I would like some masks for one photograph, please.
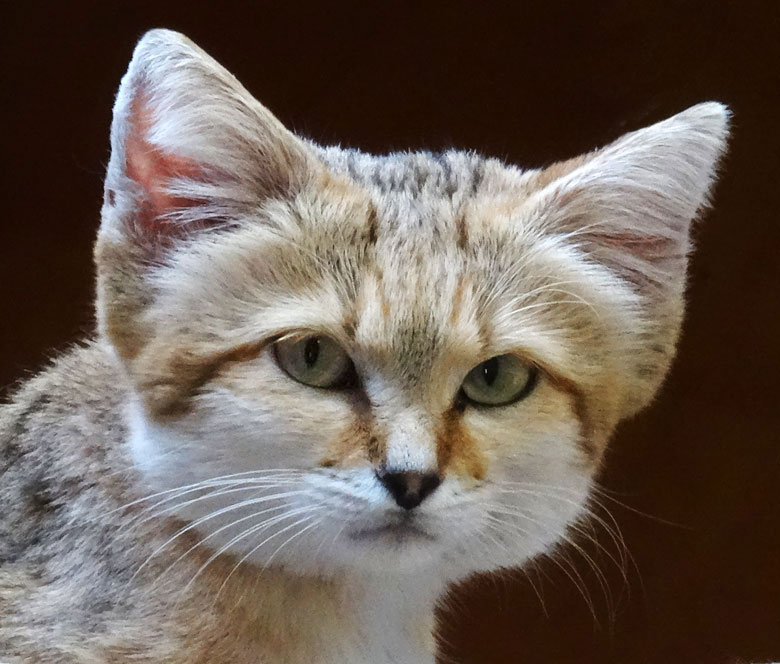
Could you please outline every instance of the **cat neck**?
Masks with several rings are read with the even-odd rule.
[[[370,575],[349,573],[327,579],[292,575],[279,570],[264,570],[253,578],[238,579],[224,599],[232,630],[235,634],[237,623],[241,624],[239,639],[249,647],[264,653],[262,664],[288,664],[303,662],[322,664],[433,664],[435,649],[433,633],[435,603],[444,590],[444,583],[430,575]]]

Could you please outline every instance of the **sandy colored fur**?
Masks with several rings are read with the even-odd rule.
[[[707,203],[727,134],[728,112],[720,103],[701,104],[586,155],[528,172],[470,152],[372,154],[313,144],[292,134],[229,73],[182,35],[157,29],[140,41],[116,98],[102,219],[96,248],[98,332],[26,383],[0,413],[0,661],[51,664],[366,664],[433,664],[435,603],[449,584],[476,572],[516,566],[552,549],[583,516],[593,478],[615,425],[651,402],[672,362],[682,317],[691,224]],[[358,382],[340,390],[305,385],[282,370],[272,350],[277,339],[327,335],[350,357]],[[538,379],[526,397],[497,408],[467,402],[461,385],[472,368],[509,353],[538,370]],[[393,498],[383,475],[439,476],[440,484],[411,511]]]
[[[245,664],[267,661],[257,653],[280,652],[282,662],[309,661],[328,646],[318,642],[320,631],[344,634],[349,631],[350,613],[361,600],[358,590],[351,597],[337,578],[319,581],[241,567],[224,588],[219,587],[238,559],[224,555],[184,593],[180,592],[212,552],[203,548],[172,564],[198,541],[192,534],[170,544],[163,559],[146,559],[183,525],[175,519],[143,521],[148,503],[134,503],[143,496],[126,447],[121,405],[131,390],[111,350],[101,343],[91,343],[65,354],[48,370],[26,385],[1,412],[0,447],[3,461],[0,495],[6,508],[0,527],[0,652],[7,663],[35,661],[40,664],[137,662],[211,664]],[[146,561],[143,572],[133,577]]]

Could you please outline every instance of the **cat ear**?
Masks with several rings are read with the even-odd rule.
[[[547,227],[557,232],[572,233],[578,245],[587,251],[591,257],[613,269],[617,275],[640,288],[664,286],[670,282],[678,283],[684,274],[691,222],[706,204],[715,177],[717,164],[726,147],[729,113],[725,106],[713,102],[700,104],[657,124],[625,135],[610,145],[591,154],[552,166],[536,178],[545,185],[529,201],[544,219]]]
[[[305,144],[290,132],[227,71],[185,36],[167,30],[153,30],[144,35],[138,44],[117,95],[111,131],[111,157],[106,176],[102,231],[129,233],[149,244],[193,228],[228,223],[269,196],[288,196],[307,179],[316,163]]]
[[[639,314],[626,322],[629,341],[627,356],[635,380],[628,410],[633,411],[648,403],[663,378],[673,355],[684,306],[683,298],[692,221],[707,204],[719,160],[725,150],[728,133],[729,110],[719,103],[710,102],[697,105],[660,123],[625,135],[610,145],[589,155],[555,165],[537,175],[538,190],[529,201],[531,215],[549,232],[575,246],[586,260],[607,268],[615,280],[635,293],[640,301]]]
[[[272,198],[290,198],[323,168],[307,144],[292,134],[227,71],[184,36],[167,30],[152,30],[139,41],[116,98],[111,133],[111,157],[107,168],[101,226],[95,249],[97,272],[97,312],[100,333],[109,339],[120,356],[128,361],[140,354],[156,331],[147,313],[153,301],[154,288],[149,280],[182,237],[258,220],[261,206]]]

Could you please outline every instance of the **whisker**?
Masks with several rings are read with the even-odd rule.
[[[604,488],[594,484],[592,490],[600,497],[609,500],[622,508],[638,515],[652,520],[665,525],[688,530],[695,530],[692,526],[673,521],[667,519],[638,509],[614,497]],[[600,504],[601,508],[605,506]]]
[[[532,490],[519,487],[499,489],[501,493],[521,493],[539,496],[544,496],[564,502],[573,506],[583,511],[591,521],[601,526],[610,537],[618,550],[630,556],[625,540],[614,517],[608,509],[599,503],[591,495],[592,500],[606,513],[614,524],[614,528],[585,504],[579,502],[556,494],[556,492],[567,492],[576,493],[564,487],[557,487],[550,485],[537,484],[538,489]],[[520,484],[532,484],[530,483],[516,483]]]
[[[162,496],[181,491],[190,490],[196,490],[213,486],[222,486],[221,482],[241,477],[248,479],[246,476],[251,475],[256,476],[258,480],[265,479],[257,476],[264,473],[270,474],[281,475],[281,479],[288,479],[294,477],[302,477],[307,471],[292,469],[267,469],[263,470],[244,471],[210,478],[193,483],[153,493],[136,499],[112,509],[105,513],[106,516],[139,504]]]
[[[187,591],[208,566],[217,558],[241,540],[275,524],[286,519],[311,510],[310,506],[298,508],[279,516],[273,517],[247,529],[242,533],[236,536],[211,555],[179,593],[181,599]]]
[[[593,619],[597,624],[599,623],[596,610],[595,605],[588,591],[587,585],[574,564],[559,548],[558,550],[548,551],[546,555],[551,562],[563,572],[572,583],[585,602]],[[531,534],[517,524],[501,519],[503,532],[511,531],[518,532],[525,537],[529,537]],[[569,565],[569,569],[562,564],[561,559]],[[535,541],[541,541],[537,538],[534,538]]]
[[[157,512],[153,512],[142,518],[140,518],[144,513],[148,512],[160,504],[181,498],[181,494],[156,504],[150,507],[145,509],[128,523],[131,529],[138,527],[144,523],[174,511],[201,501],[215,498],[223,496],[227,494],[261,488],[266,489],[273,489],[280,488],[285,484],[291,485],[297,484],[297,480],[286,482],[277,482],[266,484],[250,483],[235,487],[231,484],[230,486],[235,488],[222,489],[218,488],[205,495],[179,503],[175,503]]]
[[[224,580],[219,589],[215,597],[215,602],[233,575],[244,562],[269,541],[296,526],[314,517],[310,514],[287,526],[266,538],[259,544],[247,552],[236,564]],[[266,569],[267,562],[262,569]],[[310,507],[309,511],[317,511],[313,510]],[[321,521],[315,522],[320,524]],[[293,514],[288,515],[293,517]]]
[[[602,553],[615,565],[619,572],[625,588],[630,594],[630,585],[628,575],[627,560],[631,559],[635,564],[616,523],[611,513],[606,512],[615,524],[616,531],[586,505],[583,510],[583,518],[587,518],[587,524],[592,526],[594,523],[601,526],[609,536],[618,551],[619,560],[597,538],[594,533],[590,534],[583,527],[581,522],[575,522],[567,526],[569,530],[584,538],[586,542],[595,546],[598,552]],[[584,561],[593,572],[604,596],[611,624],[615,622],[616,604],[612,588],[605,574],[591,554],[579,543],[567,535],[563,535],[562,540],[581,556]],[[513,506],[485,503],[491,513],[501,513],[517,518],[524,519],[544,528],[544,523],[533,517],[526,511]],[[565,498],[538,489],[531,494],[563,500],[572,504],[580,505]]]
[[[137,570],[131,578],[131,582],[152,559],[174,541],[186,533],[204,523],[225,513],[253,505],[259,504],[273,500],[278,500],[292,496],[307,493],[305,490],[279,493],[268,496],[255,497],[235,503],[212,512],[190,523],[178,531],[161,545],[157,547]],[[266,512],[262,511],[259,513],[254,513],[235,522],[242,521]],[[207,539],[224,529],[226,527],[222,527],[207,537]],[[199,544],[191,548],[190,551],[198,546]]]
[[[549,617],[545,603],[539,591],[525,570],[522,567],[520,570],[525,576],[531,586],[539,601],[545,616]],[[504,522],[500,519],[492,515],[488,514],[491,519],[486,525],[500,534],[504,534],[503,526]],[[513,553],[511,549],[504,543],[487,533],[484,533],[496,544],[509,554]],[[522,532],[526,536],[531,535],[527,530]]]
[[[215,536],[220,532],[230,528],[245,521],[256,518],[260,515],[285,509],[289,506],[285,505],[279,505],[250,514],[235,520],[228,524],[224,525],[197,542],[174,561],[159,575],[152,585],[155,585],[164,576],[177,564],[196,549],[200,547],[208,540]]]
[[[315,521],[288,538],[274,551],[264,564],[262,570],[266,569],[277,554],[294,539],[298,537],[313,527],[315,527],[321,523],[323,519],[322,518],[316,521]],[[295,524],[292,525],[297,525],[300,521]],[[306,517],[307,519],[312,517]]]

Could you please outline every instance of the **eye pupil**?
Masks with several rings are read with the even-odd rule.
[[[318,337],[313,337],[308,339],[304,347],[304,360],[307,366],[311,367],[315,365],[320,353],[320,341]]]
[[[359,381],[354,365],[349,355],[330,337],[323,335],[309,335],[305,336],[291,335],[290,337],[279,339],[273,345],[273,353],[279,367],[291,378],[302,384],[313,387],[329,389],[346,389],[356,387]]]
[[[467,374],[461,386],[460,395],[471,403],[483,406],[503,406],[511,404],[524,398],[534,389],[537,381],[538,373],[534,366],[524,361],[516,355],[510,353],[493,357],[478,364]],[[460,402],[456,401],[456,406],[461,406]]]
[[[499,360],[498,356],[486,361],[482,364],[482,377],[487,386],[492,386],[498,376],[499,370]]]

